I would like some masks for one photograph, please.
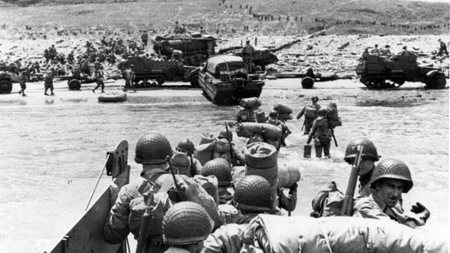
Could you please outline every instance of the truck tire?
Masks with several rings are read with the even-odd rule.
[[[156,81],[158,84],[158,86],[161,86],[165,83],[166,79],[164,76],[158,76],[157,78],[156,76]]]
[[[430,82],[426,84],[428,88],[433,89],[441,89],[445,88],[446,84],[446,81],[445,76],[441,75],[437,75],[432,78],[431,82]]]
[[[310,89],[312,88],[314,84],[314,80],[310,77],[304,77],[301,82],[303,88],[306,89]]]
[[[70,90],[80,90],[81,86],[81,82],[79,80],[75,79],[71,79],[71,81],[70,79],[68,83],[69,89]]]
[[[190,82],[191,86],[196,88],[200,87],[199,83],[199,79],[198,75],[193,75],[195,76],[191,77]]]
[[[11,93],[12,89],[12,85],[11,81],[7,80],[0,80],[0,94],[6,94]]]

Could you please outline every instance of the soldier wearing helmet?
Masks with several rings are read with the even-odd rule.
[[[193,157],[196,150],[195,147],[194,143],[188,139],[186,139],[179,142],[175,150],[178,153],[182,153],[188,156],[188,157],[190,161],[190,169],[188,174],[187,175],[191,177],[201,174],[202,170],[202,165],[199,160]]]
[[[168,166],[167,157],[172,155],[173,151],[169,142],[165,136],[155,133],[151,133],[141,137],[136,144],[135,153],[135,162],[142,165],[142,171],[139,178],[122,187],[112,208],[104,228],[104,238],[106,242],[113,244],[121,243],[131,231],[137,239],[138,237],[141,219],[130,219],[131,215],[135,214],[134,208],[138,208],[145,205],[143,198],[144,193],[152,192],[155,193],[154,198],[155,203],[160,202],[166,211],[171,205],[168,194],[164,192],[157,193],[161,188],[168,189],[173,185],[173,177],[166,171]]]
[[[194,202],[188,201],[184,201],[176,204],[169,209],[164,216],[163,221],[163,231],[164,243],[170,247],[166,252],[171,253],[200,253],[204,245],[204,241],[210,234],[213,227],[211,224],[212,221],[208,214],[202,206]]]
[[[359,198],[355,201],[354,208],[354,216],[357,217],[378,219],[393,220],[413,228],[424,225],[430,216],[430,212],[422,204],[418,203],[412,206],[411,213],[407,213],[402,210],[397,210],[402,201],[402,194],[410,191],[413,186],[413,182],[409,168],[404,162],[396,159],[386,159],[379,162],[376,166],[374,170],[369,184],[373,191],[369,196]]]
[[[302,129],[304,126],[304,135],[308,135],[309,134],[313,124],[314,120],[318,117],[317,113],[321,106],[317,103],[319,99],[317,96],[314,96],[310,99],[312,100],[312,104],[304,107],[297,116],[297,120],[300,119],[303,115],[305,116],[304,123]]]
[[[218,139],[214,141],[214,149],[212,155],[212,159],[217,158],[222,158],[228,161],[233,166],[244,164],[244,155],[238,150],[236,148],[233,142],[233,133],[224,129],[219,132]]]
[[[309,134],[307,144],[309,144],[314,136],[314,142],[316,155],[317,159],[322,157],[322,149],[325,157],[330,158],[330,151],[332,134],[330,129],[328,125],[328,122],[326,117],[327,111],[325,108],[320,108],[317,113],[319,117],[313,121],[312,131]]]
[[[134,92],[136,92],[135,83],[134,85],[135,75],[135,71],[134,66],[132,63],[127,69],[126,67],[125,74],[125,85],[123,91],[125,91],[126,92],[128,87],[129,87],[133,88]]]
[[[258,215],[263,213],[270,214],[274,214],[273,203],[273,196],[270,184],[265,178],[255,175],[251,175],[245,177],[238,182],[236,186],[233,204],[241,215],[235,222],[235,223],[223,225],[211,234],[205,241],[204,247],[202,252],[240,252],[243,246],[244,233],[252,219]]]
[[[358,173],[359,177],[359,196],[363,197],[367,196],[371,193],[371,189],[369,184],[375,164],[379,159],[380,157],[375,146],[372,141],[366,138],[356,138],[349,143],[346,148],[344,160],[349,164],[353,164],[356,156],[358,146],[362,146],[363,151],[360,164],[360,168]]]
[[[231,167],[229,163],[225,159],[219,158],[214,159],[206,162],[202,169],[201,175],[206,177],[210,176],[214,176],[217,178],[218,182],[219,200],[219,204],[229,204],[233,200],[234,190],[232,186],[232,182],[233,180],[231,172]]]
[[[278,119],[278,112],[274,110],[273,110],[269,113],[269,117],[267,119],[267,123],[277,126],[280,126],[282,131],[282,135],[280,141],[280,145],[284,147],[286,147],[287,146],[285,140],[292,132],[290,130],[287,125]],[[280,147],[278,145],[277,149],[279,150]]]

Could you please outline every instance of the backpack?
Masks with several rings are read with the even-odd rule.
[[[309,216],[318,218],[320,217],[341,216],[341,213],[345,195],[337,188],[337,184],[333,181],[328,184],[317,192],[312,201],[312,208],[313,210]]]

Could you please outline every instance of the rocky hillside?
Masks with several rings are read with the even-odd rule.
[[[0,4],[0,24],[39,27],[53,27],[58,26],[62,29],[75,30],[82,28],[91,27],[100,30],[117,28],[123,31],[130,32],[138,30],[147,30],[159,33],[168,32],[176,20],[187,24],[188,29],[196,31],[201,25],[210,33],[221,35],[241,35],[249,33],[260,35],[304,35],[327,27],[329,34],[435,34],[448,33],[449,29],[448,25],[450,18],[450,3],[431,3],[401,0],[394,1],[388,0],[304,0],[300,1],[288,0],[249,0],[245,1],[227,0],[193,0],[187,1],[171,0],[32,0],[2,0]]]

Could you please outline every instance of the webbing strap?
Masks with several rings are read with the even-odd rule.
[[[330,241],[329,243],[329,238],[327,234],[327,232],[324,225],[324,221],[319,221],[319,223],[323,231],[324,235],[327,245],[328,249],[330,253],[334,253],[333,252],[331,248]]]

